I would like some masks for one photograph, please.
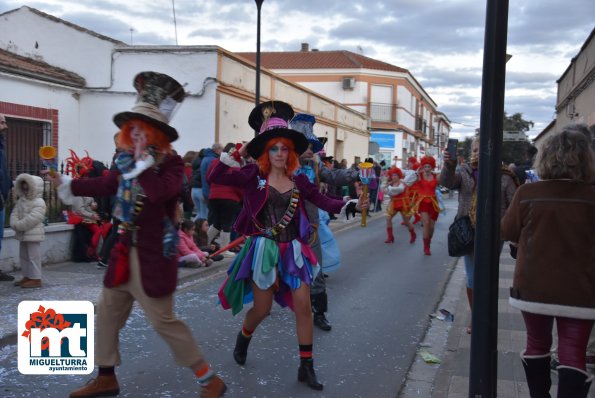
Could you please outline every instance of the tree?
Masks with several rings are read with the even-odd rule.
[[[502,162],[507,165],[511,163],[519,164],[523,161],[526,151],[531,145],[528,141],[504,141],[502,147]],[[503,131],[517,131],[525,133],[529,131],[534,126],[534,122],[530,121],[524,120],[521,113],[516,113],[509,117],[506,112],[504,112]]]
[[[502,147],[502,162],[507,165],[511,163],[520,164],[524,159],[526,151],[531,145],[528,141],[504,141]],[[534,122],[530,121],[524,120],[521,113],[516,113],[510,116],[509,117],[505,111],[504,113],[503,126],[503,131],[516,131],[526,133],[534,126]],[[469,159],[470,149],[467,153],[467,148],[459,143],[459,148],[463,150],[464,159]],[[476,129],[476,134],[479,134],[479,129]],[[462,144],[467,145],[466,141]]]

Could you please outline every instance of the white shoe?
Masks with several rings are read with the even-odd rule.
[[[231,258],[235,257],[237,253],[235,253],[230,251],[226,251],[222,253],[221,254],[226,258]]]

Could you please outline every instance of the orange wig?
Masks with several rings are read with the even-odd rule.
[[[166,135],[156,127],[148,122],[138,119],[132,119],[123,123],[120,132],[117,136],[116,141],[117,146],[124,149],[134,149],[134,144],[132,140],[131,134],[133,127],[137,126],[145,132],[147,140],[147,146],[152,146],[161,152],[170,152],[172,148],[170,143]]]
[[[259,168],[262,173],[268,175],[271,170],[271,166],[269,156],[269,149],[275,145],[280,142],[284,145],[289,149],[287,163],[285,173],[288,176],[292,176],[299,166],[299,157],[295,149],[294,143],[289,139],[281,137],[273,138],[268,141],[261,155],[257,160],[257,164]]]

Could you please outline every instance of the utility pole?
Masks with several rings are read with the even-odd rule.
[[[264,0],[255,0],[257,8],[257,34],[256,65],[256,76],[255,99],[255,106],[258,106],[260,103],[260,71],[261,67],[260,62],[260,36],[261,28],[260,30],[261,24],[261,7]],[[255,136],[257,136],[259,132],[255,132]]]
[[[172,0],[173,18],[175,35],[175,39],[176,47],[178,44],[177,25],[176,19],[175,8],[175,0]]]
[[[502,131],[503,126],[507,35],[508,13],[509,0],[487,0],[481,99],[479,173],[477,191],[477,220],[475,233],[474,272],[473,291],[469,397],[476,398],[495,398],[497,394],[497,351],[499,262],[501,241],[500,236],[500,206]]]

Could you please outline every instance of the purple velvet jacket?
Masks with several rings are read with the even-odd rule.
[[[151,297],[162,297],[173,293],[176,289],[177,277],[177,261],[176,257],[169,258],[163,257],[163,248],[164,220],[166,216],[174,220],[178,199],[182,188],[184,164],[180,156],[172,155],[165,158],[158,168],[151,168],[138,175],[138,181],[142,187],[146,196],[143,206],[135,221],[137,228],[137,245],[142,283],[146,294]],[[72,180],[71,189],[74,195],[95,197],[116,195],[118,189],[120,172],[116,170],[110,170],[108,175],[95,178]],[[113,281],[115,257],[111,255],[104,280],[105,287],[114,287]]]
[[[260,174],[258,166],[254,164],[247,165],[238,170],[233,169],[221,162],[219,162],[212,171],[208,178],[213,182],[224,185],[231,185],[244,189],[243,207],[235,222],[234,228],[240,233],[247,236],[261,234],[259,230],[255,227],[255,222],[258,223],[257,216],[267,201],[268,195],[268,181],[267,176]],[[324,210],[334,213],[340,213],[341,208],[346,204],[341,200],[333,199],[320,193],[317,186],[309,182],[308,178],[304,175],[301,175],[292,177],[300,193],[300,200],[299,205],[305,217],[304,200],[308,200],[316,206]]]

